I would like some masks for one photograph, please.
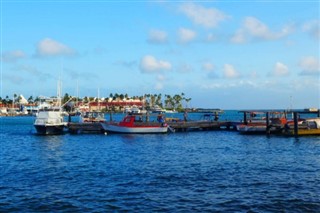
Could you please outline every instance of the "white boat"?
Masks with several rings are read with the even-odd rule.
[[[138,133],[142,134],[151,133],[164,133],[168,132],[168,126],[166,123],[158,122],[147,122],[142,120],[142,116],[140,115],[128,115],[124,117],[124,118],[121,122],[105,123],[101,123],[101,124],[103,128],[106,132],[123,133]]]
[[[163,109],[159,106],[157,105],[153,106],[155,107],[150,108],[149,112],[152,113],[164,113],[167,111]]]
[[[105,114],[101,112],[85,112],[81,113],[80,119],[80,123],[84,123],[89,122],[89,123],[104,122],[106,121],[105,116]]]
[[[61,100],[61,83],[59,79],[58,83],[57,98],[54,98],[56,101],[57,106],[54,107],[50,105],[37,112],[36,119],[34,123],[34,126],[38,134],[45,135],[50,135],[63,134],[64,132],[64,128],[67,126],[67,122],[64,122],[64,115],[66,115],[66,113],[62,111]]]
[[[141,110],[135,105],[134,105],[130,107],[125,107],[124,109],[124,113],[133,113],[138,114],[136,113],[141,113]]]
[[[304,111],[307,112],[318,112],[318,108],[312,107],[314,108],[305,108]]]
[[[37,115],[36,119],[34,123],[34,127],[35,127],[38,134],[45,135],[50,135],[63,134],[64,130],[64,129],[67,125],[67,122],[64,122],[63,115],[63,114],[60,110],[56,111],[44,110],[46,111],[39,111]]]

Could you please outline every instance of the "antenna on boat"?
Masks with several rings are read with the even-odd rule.
[[[100,111],[100,100],[99,102],[100,96],[100,89],[98,87],[98,111]]]
[[[77,92],[76,103],[76,107],[78,107],[79,91],[79,83],[77,78],[77,87],[76,94]]]
[[[58,80],[57,87],[57,95],[58,105],[60,108],[62,104],[61,100],[62,92],[62,83],[61,78],[64,67],[63,66],[63,57],[61,60],[61,68]]]

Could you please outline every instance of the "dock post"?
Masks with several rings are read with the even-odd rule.
[[[298,136],[298,113],[296,112],[294,112],[294,135],[297,136]]]
[[[270,135],[270,129],[269,116],[269,112],[266,112],[266,134],[269,135]]]
[[[247,116],[245,111],[244,113],[244,124],[248,125],[246,124],[248,124],[247,120]]]

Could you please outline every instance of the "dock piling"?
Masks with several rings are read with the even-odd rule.
[[[269,112],[266,112],[266,134],[269,135],[270,135],[270,125],[269,116]]]
[[[298,136],[298,113],[296,112],[294,112],[294,135],[297,136]]]

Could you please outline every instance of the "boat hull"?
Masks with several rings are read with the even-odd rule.
[[[267,130],[266,125],[247,125],[241,124],[236,126],[238,132],[242,134],[266,134],[267,132]],[[274,126],[269,129],[270,133],[279,133],[283,130],[279,127],[276,127]]]
[[[104,130],[104,131],[109,132],[117,133],[136,134],[151,134],[160,133],[164,133],[168,132],[168,127],[166,126],[143,126],[145,127],[139,126],[130,127],[115,125],[117,124],[107,124],[103,123],[102,126]]]
[[[42,135],[57,135],[62,134],[64,133],[64,129],[65,125],[54,125],[50,126],[44,125],[34,125],[35,128],[37,132],[37,134]]]

